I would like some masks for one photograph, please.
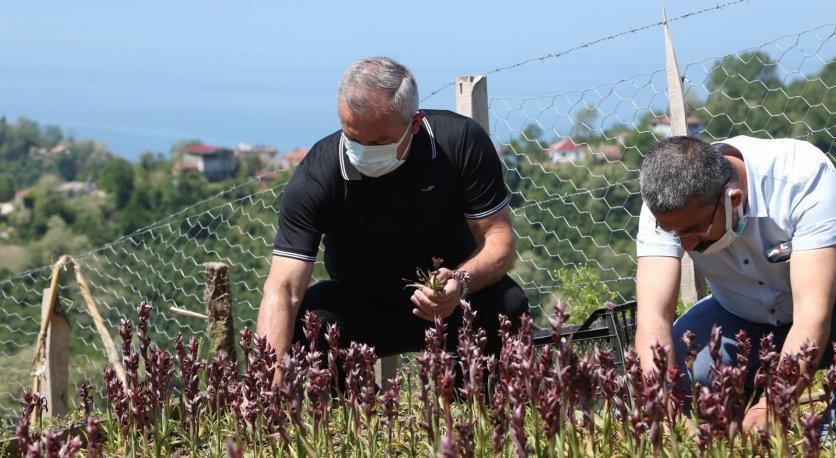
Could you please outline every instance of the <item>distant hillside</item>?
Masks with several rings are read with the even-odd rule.
[[[134,164],[109,152],[102,141],[66,139],[58,126],[41,127],[35,122],[21,117],[13,125],[0,117],[0,201],[3,205],[0,216],[0,279],[27,269],[52,263],[61,253],[79,254],[107,243],[239,183],[243,183],[256,174],[272,179],[285,178],[281,173],[264,174],[259,172],[266,167],[258,155],[244,157],[222,181],[210,182],[200,170],[181,167],[180,159],[183,148],[198,141],[183,141],[173,146],[170,157],[147,152]],[[244,187],[254,189],[256,182]]]

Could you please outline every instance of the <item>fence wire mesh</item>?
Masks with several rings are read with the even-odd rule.
[[[655,141],[670,135],[665,69],[582,90],[534,97],[491,97],[490,102],[491,131],[507,167],[506,181],[511,191],[518,256],[513,277],[525,287],[535,314],[549,314],[567,278],[555,269],[591,268],[620,302],[634,298],[635,238],[640,210],[639,169],[643,154]],[[825,25],[794,35],[781,37],[761,46],[718,58],[711,58],[682,66],[689,134],[713,141],[738,135],[768,138],[789,137],[809,140],[834,159],[836,127],[836,78],[834,25]]]
[[[526,290],[534,316],[547,316],[571,283],[599,277],[614,301],[625,301],[634,297],[635,237],[640,206],[638,171],[644,151],[655,141],[669,134],[665,73],[663,69],[579,91],[527,97],[490,97],[491,133],[506,168],[505,179],[511,192],[518,256],[512,275]],[[116,342],[119,318],[135,319],[135,306],[143,299],[154,305],[149,334],[160,347],[170,343],[178,331],[205,337],[205,322],[171,313],[171,305],[203,313],[203,262],[220,261],[230,264],[236,330],[254,325],[262,287],[267,273],[286,174],[272,183],[243,183],[76,259],[89,283],[96,304]],[[836,25],[826,25],[795,35],[778,38],[762,46],[682,66],[691,132],[709,141],[737,135],[804,138],[814,143],[836,161],[836,64]],[[0,281],[0,327],[9,338],[0,341],[0,418],[11,419],[17,414],[17,400],[22,389],[31,385],[31,363],[38,331],[43,290],[49,285],[50,267],[46,266]],[[99,381],[107,358],[71,274],[62,276],[59,303],[71,322],[71,388],[68,396],[71,409],[78,405],[76,393],[83,380]],[[320,255],[313,278],[326,278]],[[589,276],[566,275],[585,269]]]

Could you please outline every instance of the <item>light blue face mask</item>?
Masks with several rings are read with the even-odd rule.
[[[699,253],[705,255],[715,253],[729,246],[735,239],[741,235],[745,227],[747,217],[743,212],[743,205],[736,207],[738,215],[738,221],[736,227],[732,228],[732,220],[731,189],[727,189],[725,200],[725,212],[726,230],[723,236],[703,250]]]
[[[411,122],[398,142],[386,145],[363,145],[350,139],[342,134],[344,147],[349,160],[354,167],[362,174],[369,177],[379,177],[391,172],[401,166],[406,161],[397,159],[397,150],[410,132]],[[406,152],[411,144],[411,137],[405,150]]]

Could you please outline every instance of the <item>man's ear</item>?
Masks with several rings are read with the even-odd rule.
[[[742,204],[743,194],[742,190],[739,188],[729,188],[727,192],[728,192],[731,200],[732,206],[734,208],[738,207]]]
[[[411,132],[414,136],[415,135],[420,131],[420,128],[421,122],[425,116],[424,113],[419,111],[416,114],[413,118],[411,122]]]

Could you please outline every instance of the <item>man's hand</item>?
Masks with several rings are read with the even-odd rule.
[[[766,429],[767,425],[767,416],[768,410],[765,402],[762,398],[761,401],[750,408],[746,413],[744,417],[742,426],[744,434],[747,434],[755,428],[761,428]]]
[[[417,307],[413,310],[413,314],[428,321],[433,321],[436,315],[445,318],[451,315],[459,304],[461,299],[460,294],[460,284],[454,277],[452,271],[446,268],[440,268],[437,272],[436,277],[439,281],[445,282],[442,291],[435,291],[426,287],[416,289],[411,298],[412,303]]]

